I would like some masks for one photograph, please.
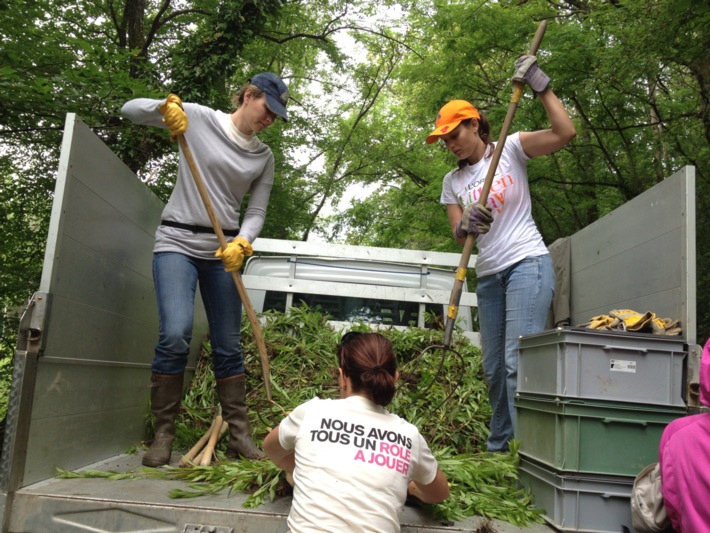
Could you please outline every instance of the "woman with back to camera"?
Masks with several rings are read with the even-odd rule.
[[[385,409],[394,396],[398,376],[396,359],[390,341],[380,334],[351,332],[343,336],[338,352],[341,399],[334,400],[315,398],[297,407],[264,439],[264,451],[277,466],[293,476],[294,488],[293,501],[287,523],[292,533],[320,531],[379,532],[400,532],[398,513],[402,508],[408,492],[425,503],[438,503],[449,496],[448,482],[425,441],[415,426]]]
[[[523,55],[517,61],[513,81],[529,85],[546,111],[552,128],[536,131],[515,133],[507,137],[485,206],[477,204],[491,163],[495,144],[489,137],[491,129],[488,120],[472,104],[464,100],[452,100],[442,107],[436,118],[435,128],[425,141],[430,144],[440,140],[458,159],[458,166],[444,177],[441,203],[446,205],[453,236],[462,245],[469,234],[475,235],[478,252],[476,267],[478,307],[484,372],[488,384],[490,403],[493,411],[487,447],[489,451],[507,451],[514,428],[514,397],[517,379],[518,337],[543,330],[554,292],[554,274],[550,255],[532,217],[527,165],[531,158],[550,154],[562,148],[576,136],[575,128],[565,108],[549,86],[550,80],[539,67],[534,55]]]

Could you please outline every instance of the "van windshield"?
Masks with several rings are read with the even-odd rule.
[[[333,295],[325,295],[294,293],[293,298],[293,306],[300,306],[304,305],[328,315],[332,321],[360,322],[399,326],[416,326],[417,322],[419,306],[416,302],[405,302],[354,297],[345,297]],[[285,312],[286,308],[286,293],[275,291],[266,291],[263,311],[270,310]],[[441,312],[441,305],[427,304],[426,309],[427,313]]]

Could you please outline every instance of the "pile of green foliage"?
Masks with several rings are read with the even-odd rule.
[[[518,456],[515,442],[510,454],[485,452],[491,413],[481,367],[481,351],[456,333],[451,351],[442,349],[443,333],[437,330],[411,328],[405,331],[382,329],[381,333],[391,340],[398,358],[400,377],[398,391],[388,409],[416,425],[430,445],[450,483],[451,497],[431,509],[437,518],[447,522],[474,515],[504,520],[517,526],[541,521],[540,511],[533,507],[530,494],[518,487]],[[258,442],[296,406],[314,397],[335,398],[339,396],[336,349],[342,333],[331,330],[324,314],[305,308],[292,308],[288,314],[267,312],[262,330],[270,362],[273,404],[267,400],[257,347],[249,324],[245,319],[242,335],[248,382],[248,401],[253,434]],[[283,473],[269,461],[225,461],[226,438],[222,438],[216,449],[217,460],[213,465],[168,469],[144,469],[137,473],[93,472],[61,473],[64,477],[91,476],[122,479],[144,476],[189,481],[189,490],[174,490],[171,497],[193,497],[225,490],[250,492],[245,506],[256,507],[268,498],[273,499],[289,491]],[[178,422],[175,449],[186,452],[208,429],[216,413],[217,400],[208,343],[206,344],[185,398]],[[352,330],[370,331],[366,324],[356,324]]]
[[[389,410],[415,424],[429,443],[451,484],[451,498],[432,509],[438,517],[448,521],[474,515],[500,519],[519,525],[539,521],[540,512],[532,507],[530,496],[517,486],[517,453],[493,454],[485,451],[491,412],[481,366],[481,352],[462,337],[455,336],[453,350],[440,349],[444,339],[441,331],[411,328],[405,331],[384,329],[380,332],[391,340],[397,354],[400,373],[399,389]],[[289,314],[268,313],[262,330],[270,362],[273,405],[268,403],[260,370],[260,360],[251,329],[246,321],[242,333],[248,376],[250,415],[254,437],[259,441],[292,409],[315,396],[326,398],[338,398],[336,347],[343,333],[333,331],[326,322],[327,316],[305,308],[293,308]],[[258,505],[266,497],[277,497],[283,475],[268,461],[254,462],[221,462],[212,467],[181,468],[184,479],[201,480],[194,493],[174,493],[176,497],[195,495],[226,487],[237,490],[255,490],[248,505]],[[186,398],[178,429],[177,446],[188,450],[210,425],[218,403],[214,391],[214,378],[209,368],[210,360],[207,346]],[[225,437],[220,443],[217,455],[222,456],[227,442]],[[369,331],[367,324],[354,325],[353,330]]]

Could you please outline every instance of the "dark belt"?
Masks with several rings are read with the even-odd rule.
[[[194,233],[215,233],[214,229],[211,227],[189,224],[166,220],[161,220],[161,225],[171,227],[188,230]],[[222,231],[224,235],[233,237],[239,235],[239,230],[227,230],[223,229]]]

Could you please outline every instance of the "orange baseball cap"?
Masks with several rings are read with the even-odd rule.
[[[480,115],[477,109],[470,103],[464,100],[452,100],[442,107],[437,116],[435,124],[436,129],[429,134],[426,140],[426,144],[431,144],[437,141],[439,137],[455,129],[462,121],[473,118],[480,119]]]

